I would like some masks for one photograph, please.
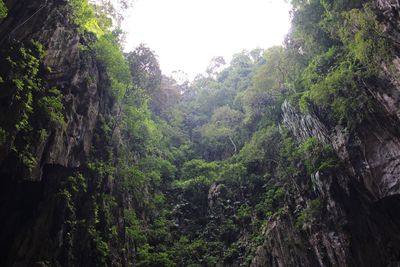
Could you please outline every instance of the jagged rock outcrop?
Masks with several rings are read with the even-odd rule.
[[[340,159],[345,162],[348,169],[357,179],[361,181],[372,194],[377,198],[383,198],[387,196],[399,193],[400,179],[400,140],[395,118],[390,118],[389,113],[384,120],[381,113],[374,114],[355,130],[351,132],[344,128],[339,126],[333,128],[323,124],[315,114],[303,114],[286,102],[282,105],[284,116],[284,124],[293,134],[299,143],[310,137],[317,137],[321,143],[332,145]]]
[[[266,227],[264,234],[266,239],[263,245],[259,247],[250,266],[400,266],[400,230],[399,226],[400,172],[400,137],[399,116],[400,104],[399,99],[400,85],[399,81],[400,73],[397,55],[391,67],[382,65],[380,80],[370,81],[364,85],[371,100],[376,103],[374,110],[370,112],[363,122],[353,129],[349,129],[342,126],[331,126],[319,117],[318,111],[312,111],[308,114],[304,114],[287,102],[283,103],[283,123],[300,143],[311,137],[315,137],[322,143],[333,147],[342,165],[334,171],[318,172],[307,178],[312,180],[312,188],[307,188],[299,181],[293,181],[297,194],[292,194],[288,202],[287,211],[282,215],[271,218]],[[398,42],[399,32],[398,24],[400,7],[398,1],[386,1],[380,0],[376,2],[382,11],[382,23],[393,42]],[[297,223],[301,214],[306,210],[311,211],[313,198],[312,192],[314,192],[322,205],[314,209],[316,217],[302,226]]]
[[[52,70],[43,79],[49,88],[54,86],[62,92],[65,109],[64,115],[65,119],[64,127],[54,127],[49,130],[49,138],[37,144],[38,165],[31,179],[40,180],[40,169],[46,164],[55,164],[66,167],[79,167],[88,155],[90,149],[97,116],[101,112],[112,113],[113,99],[105,88],[109,83],[103,67],[99,65],[92,51],[86,51],[82,48],[90,41],[90,36],[79,35],[77,26],[72,24],[68,15],[71,11],[66,1],[5,1],[11,13],[0,25],[0,31],[3,45],[8,42],[27,42],[31,40],[37,41],[43,45],[45,49],[44,67]]]
[[[34,40],[43,45],[45,52],[42,67],[51,70],[41,79],[47,88],[55,87],[61,91],[64,108],[65,125],[48,125],[46,129],[48,134],[44,140],[39,140],[33,145],[37,164],[29,176],[20,176],[12,160],[5,152],[5,159],[0,162],[2,185],[0,191],[0,216],[5,219],[0,222],[0,266],[91,266],[96,265],[101,255],[96,254],[96,229],[88,230],[88,225],[96,223],[92,213],[97,211],[99,203],[104,203],[97,196],[105,192],[112,193],[113,186],[111,178],[103,182],[101,177],[86,177],[78,185],[75,181],[83,173],[90,173],[86,166],[89,155],[92,151],[95,130],[99,122],[99,116],[112,116],[115,111],[114,99],[107,89],[109,82],[103,65],[98,62],[94,52],[89,49],[83,49],[94,37],[80,33],[77,26],[71,22],[71,11],[67,0],[24,1],[7,0],[6,4],[9,10],[9,16],[0,23],[1,48]],[[106,264],[127,265],[127,258],[132,257],[133,250],[121,250],[126,245],[120,238],[111,250],[113,261]],[[124,227],[120,220],[118,227]],[[83,227],[75,226],[81,222]],[[115,210],[116,215],[121,211]]]
[[[400,119],[400,112],[399,108],[400,102],[400,79],[398,74],[400,70],[400,59],[398,53],[393,59],[390,67],[383,63],[381,70],[381,79],[385,82],[374,88],[370,91],[378,101],[379,101],[389,114],[395,115]],[[400,30],[398,24],[400,17],[399,11],[400,7],[399,1],[393,0],[378,0],[377,3],[378,8],[382,11],[381,21],[388,38],[398,49],[400,46]]]
[[[303,212],[299,210],[299,199],[305,200],[308,204],[304,204],[306,210],[312,209],[309,199],[309,189],[301,190],[298,195],[292,195],[289,201],[288,209],[283,215],[272,217],[268,223],[264,232],[266,239],[263,245],[259,247],[253,260],[251,266],[398,266],[400,253],[399,247],[400,243],[399,234],[399,216],[392,213],[397,213],[399,195],[386,198],[381,201],[374,201],[373,197],[365,190],[364,186],[354,181],[351,175],[336,172],[334,173],[317,173],[314,178],[315,189],[321,204],[315,214],[315,218],[302,225],[299,224],[299,218]]]

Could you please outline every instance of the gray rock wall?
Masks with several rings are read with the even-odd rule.
[[[316,137],[320,142],[333,148],[342,163],[342,167],[333,172],[318,172],[309,177],[312,181],[313,189],[322,203],[322,208],[315,219],[309,222],[300,229],[295,224],[299,214],[299,204],[304,200],[302,209],[309,207],[311,200],[309,190],[293,185],[301,190],[291,196],[286,214],[270,219],[264,234],[266,239],[263,245],[259,247],[253,260],[251,266],[369,266],[400,266],[400,229],[399,225],[400,175],[400,79],[399,57],[395,56],[391,67],[382,64],[380,79],[364,85],[370,97],[376,104],[377,109],[370,113],[367,119],[354,129],[328,125],[320,118],[316,110],[305,115],[286,101],[283,105],[283,123],[299,143],[310,137]],[[376,2],[382,11],[382,25],[394,43],[399,43],[399,0],[388,1],[380,0]]]

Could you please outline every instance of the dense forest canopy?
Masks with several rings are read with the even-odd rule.
[[[212,60],[204,75],[199,75],[191,82],[181,82],[162,74],[155,52],[143,44],[127,54],[122,52],[123,33],[120,29],[122,9],[130,5],[129,1],[119,1],[116,6],[107,1],[70,0],[71,20],[85,41],[79,44],[81,53],[94,53],[104,70],[109,81],[107,88],[115,103],[113,114],[100,114],[95,128],[93,144],[85,165],[67,178],[57,196],[67,202],[67,230],[72,236],[78,233],[89,236],[93,246],[94,261],[99,265],[111,265],[114,247],[122,237],[130,243],[133,254],[132,262],[137,266],[249,266],[258,248],[264,241],[264,229],[275,218],[289,214],[294,218],[296,231],[303,233],[326,212],[327,200],[315,192],[312,178],[318,173],[331,173],[344,167],[331,146],[313,136],[298,142],[283,124],[282,106],[289,106],[307,114],[317,114],[322,123],[354,130],[376,111],[376,104],[372,101],[366,84],[379,77],[382,64],[390,65],[397,44],[384,34],[375,2],[370,0],[345,1],[341,0],[292,0],[292,26],[283,45],[236,53],[229,64],[217,57]],[[20,175],[30,177],[38,166],[33,142],[49,137],[50,127],[62,129],[65,125],[63,94],[58,87],[48,88],[42,77],[53,71],[43,68],[44,46],[33,39],[32,43],[12,43],[1,55],[5,60],[0,69],[0,99],[14,99],[7,107],[1,105],[0,130],[0,144],[18,163]],[[63,259],[73,266],[79,260],[72,256],[79,246],[77,239],[71,238],[68,243],[70,254]],[[308,198],[294,208],[292,197],[306,188]],[[110,179],[116,184],[112,192],[98,191]],[[7,17],[8,12],[4,3],[0,0],[0,19]],[[82,213],[77,205],[87,198],[91,199]],[[95,81],[89,76],[85,82],[89,86]],[[117,221],[122,212],[122,226]]]

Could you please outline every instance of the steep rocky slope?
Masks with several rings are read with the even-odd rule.
[[[295,186],[297,191],[288,201],[287,211],[284,215],[271,219],[264,233],[267,241],[257,249],[257,255],[252,262],[252,266],[398,266],[400,262],[400,218],[399,213],[400,159],[399,98],[400,90],[399,83],[400,71],[398,63],[399,57],[392,58],[393,68],[382,65],[379,79],[367,83],[363,89],[369,91],[369,96],[375,103],[375,109],[370,111],[366,119],[354,129],[349,129],[324,123],[317,110],[308,114],[303,114],[285,101],[283,108],[283,122],[299,143],[313,136],[323,143],[332,146],[341,162],[341,166],[333,171],[315,173],[312,177],[312,187],[308,184],[300,181]],[[388,37],[398,44],[399,4],[395,1],[377,1],[382,13],[382,21]],[[305,209],[312,209],[310,200],[317,196],[323,204],[316,210],[317,216],[302,227],[302,231],[296,230],[296,214]]]
[[[106,88],[109,83],[104,68],[97,60],[93,51],[82,49],[93,37],[80,34],[76,25],[72,24],[68,15],[71,11],[66,1],[19,1],[5,1],[10,15],[0,23],[1,48],[4,59],[7,55],[9,47],[21,47],[33,40],[42,44],[46,54],[41,62],[41,70],[40,75],[45,88],[57,87],[61,92],[64,109],[63,113],[65,120],[63,125],[55,124],[41,117],[42,126],[47,133],[44,138],[32,140],[29,144],[35,158],[35,165],[27,172],[15,156],[11,147],[21,137],[17,135],[16,140],[7,140],[7,145],[2,147],[1,156],[1,175],[2,179],[0,208],[1,220],[0,233],[1,255],[0,266],[55,266],[59,264],[90,266],[96,263],[95,244],[87,231],[72,230],[71,219],[82,220],[94,225],[93,210],[102,200],[96,197],[103,192],[110,192],[111,182],[103,181],[103,177],[86,178],[84,194],[80,187],[74,192],[68,189],[82,173],[87,173],[87,163],[90,156],[99,115],[104,117],[115,113],[114,99]],[[12,109],[8,106],[10,99],[3,97],[1,110],[4,117],[11,116]],[[116,261],[120,264],[126,259],[115,246]],[[71,211],[71,205],[76,206]]]

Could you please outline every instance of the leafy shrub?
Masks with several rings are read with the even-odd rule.
[[[106,260],[110,253],[110,249],[108,243],[103,240],[99,231],[92,227],[88,228],[88,232],[92,240],[91,239],[94,249],[93,251],[96,257],[95,257],[94,261],[103,266],[106,265]]]
[[[369,74],[375,74],[379,69],[381,63],[389,60],[391,53],[391,47],[387,39],[383,35],[383,31],[371,4],[367,3],[360,9],[353,9],[343,13],[344,18],[346,23],[344,25],[340,30],[340,36],[342,41],[348,48],[354,57],[365,66],[367,66]]]
[[[153,157],[145,157],[138,162],[138,166],[141,170],[143,173],[148,174],[152,173],[154,175],[151,175],[157,179],[153,179],[156,185],[159,185],[161,181],[170,181],[174,179],[175,177],[176,171],[177,171],[175,166],[173,165],[168,161],[161,158]]]
[[[139,246],[146,243],[147,239],[140,227],[139,221],[134,210],[126,209],[124,211],[125,234],[130,238],[135,242],[136,246]]]
[[[6,17],[7,17],[8,13],[8,10],[3,0],[0,0],[0,19],[2,19]]]
[[[239,159],[247,168],[249,172],[254,173],[264,173],[276,163],[277,159],[276,155],[278,154],[279,144],[281,136],[277,127],[273,126],[270,126],[254,133],[250,141],[246,143],[240,151],[239,155]]]
[[[15,43],[11,45],[6,53],[1,55],[3,59],[0,69],[0,77],[2,77],[0,84],[0,98],[3,104],[9,102],[9,104],[0,106],[1,112],[5,115],[0,118],[0,122],[3,132],[2,136],[10,139],[3,142],[10,145],[12,151],[19,160],[24,170],[28,175],[36,165],[35,144],[39,139],[42,143],[48,137],[45,129],[48,127],[49,122],[53,122],[57,124],[63,124],[64,121],[63,112],[62,94],[55,88],[47,89],[41,78],[45,71],[41,62],[45,54],[43,47],[40,43],[32,40],[30,42],[24,43]]]
[[[334,168],[337,166],[336,158],[332,149],[330,146],[321,144],[315,137],[311,137],[304,141],[299,148],[299,152],[302,156],[308,174],[310,175],[318,171],[322,171]]]
[[[200,176],[216,177],[216,171],[218,167],[218,164],[214,162],[209,163],[202,160],[195,159],[187,162],[183,165],[182,170],[182,176],[185,180]]]
[[[132,86],[130,68],[121,51],[121,49],[114,35],[107,33],[100,37],[93,46],[94,50],[96,51],[97,59],[101,61],[106,67],[108,76],[111,82],[111,87],[113,95],[117,98],[120,102],[129,88],[130,90]]]
[[[297,217],[296,222],[296,227],[300,229],[301,228],[306,224],[311,222],[320,214],[321,210],[321,203],[320,199],[316,198],[318,199],[311,200],[308,207],[301,211],[300,215]]]
[[[236,212],[236,214],[239,220],[240,221],[244,224],[246,224],[250,222],[251,221],[252,209],[253,208],[246,204],[242,204]]]
[[[72,8],[72,22],[79,26],[81,30],[93,33],[98,37],[102,36],[104,34],[104,30],[108,29],[111,25],[111,21],[104,26],[106,27],[101,28],[98,22],[99,22],[94,9],[92,5],[86,0],[70,0],[69,2]]]
[[[286,191],[281,187],[277,187],[269,189],[268,189],[266,193],[264,194],[262,202],[256,205],[256,209],[257,213],[260,218],[267,218],[271,216],[276,213],[282,212],[282,208],[284,207],[285,202],[284,202],[286,194]]]
[[[169,253],[163,252],[159,252],[153,251],[151,246],[147,244],[139,248],[138,253],[138,259],[137,266],[156,267],[162,266],[165,267],[171,267],[175,266],[175,265],[168,254]]]
[[[130,192],[128,191],[139,192],[148,183],[149,179],[137,166],[123,166],[123,168],[119,171],[118,175],[121,181],[120,185],[123,192]]]
[[[219,167],[217,163],[213,162],[209,163],[202,160],[195,159],[185,163],[182,168],[182,179],[174,182],[174,185],[178,188],[186,189],[184,188],[194,187],[198,185],[203,185],[208,186],[212,184],[217,178],[217,171]]]
[[[226,163],[220,165],[220,169],[218,171],[218,181],[228,184],[233,184],[237,185],[238,184],[242,184],[247,177],[246,176],[247,173],[246,168],[242,163]]]
[[[178,180],[174,181],[174,187],[182,189],[194,188],[201,187],[206,187],[210,186],[213,182],[214,181],[209,178],[204,176],[197,176],[193,178],[188,180]]]
[[[60,91],[56,88],[54,87],[50,89],[49,89],[44,97],[41,98],[38,102],[38,106],[43,110],[45,114],[50,120],[51,121],[60,125],[64,125],[64,116],[63,114],[64,106],[62,102],[62,95]]]

